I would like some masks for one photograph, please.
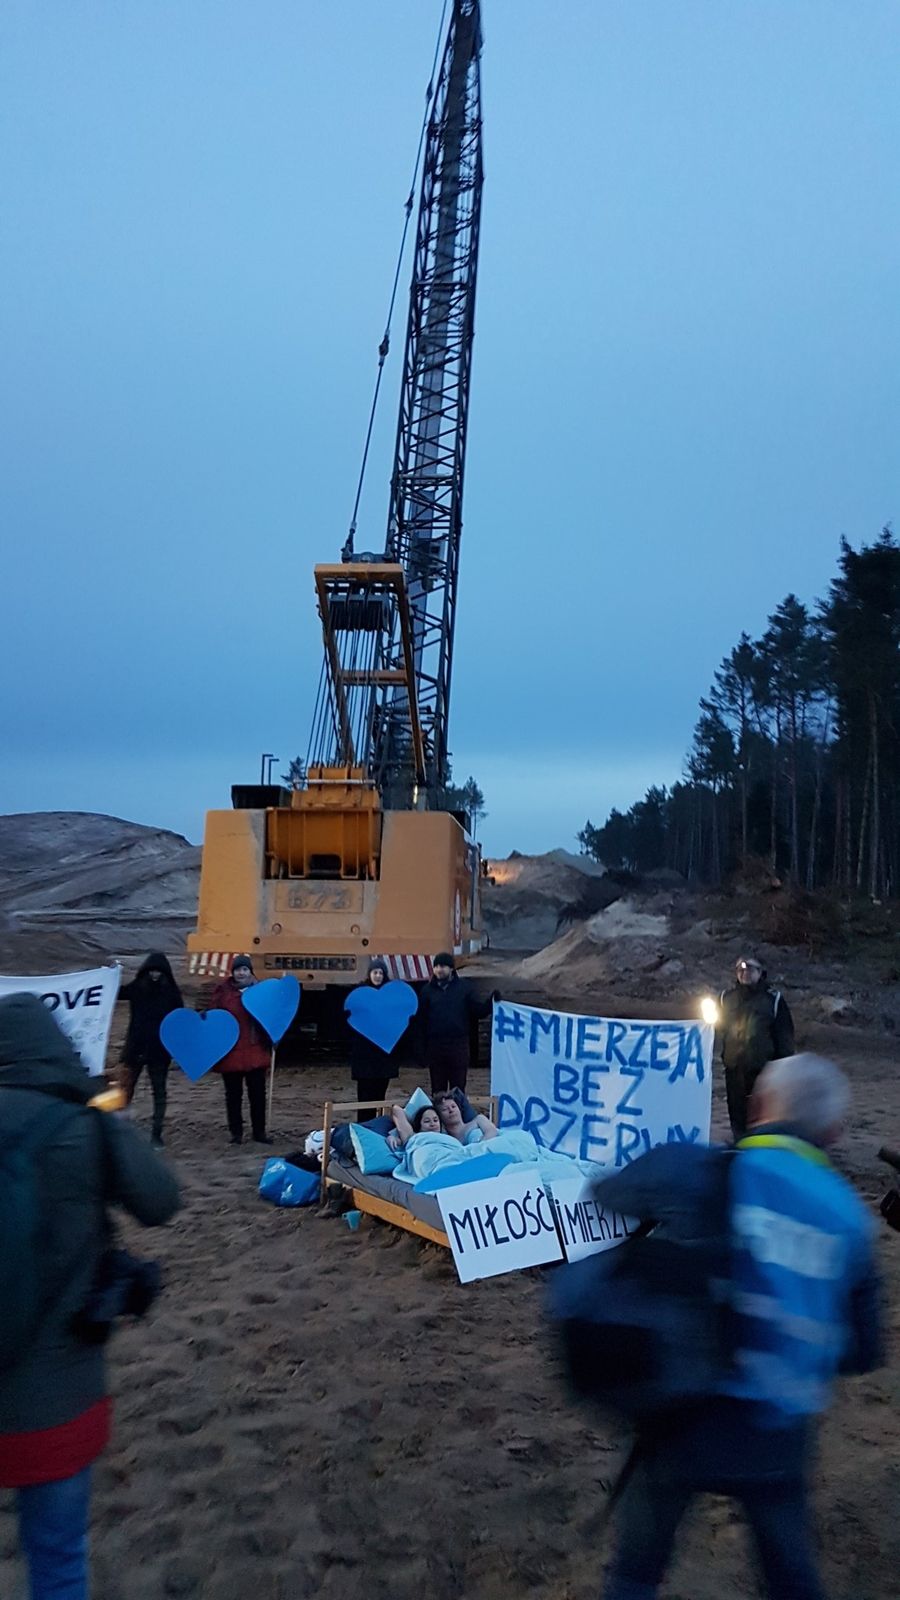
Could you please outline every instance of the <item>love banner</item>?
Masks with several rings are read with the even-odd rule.
[[[117,966],[106,966],[98,969],[35,977],[0,976],[0,997],[22,992],[36,995],[48,1008],[79,1054],[88,1073],[95,1076],[103,1072],[111,1023],[122,970]]]

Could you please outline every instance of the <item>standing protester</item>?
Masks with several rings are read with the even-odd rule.
[[[176,1179],[130,1123],[88,1107],[94,1087],[72,1046],[36,995],[16,994],[0,1001],[0,1173],[3,1177],[0,1234],[0,1487],[17,1489],[20,1537],[29,1570],[32,1600],[88,1600],[88,1526],[92,1464],[105,1448],[110,1434],[111,1404],[107,1391],[105,1347],[76,1332],[111,1237],[106,1205],[119,1204],[145,1226],[163,1225],[179,1207]]]
[[[489,1015],[494,1000],[500,998],[497,991],[482,1001],[478,999],[470,982],[458,976],[452,954],[442,951],[433,959],[433,977],[420,995],[417,1019],[422,1060],[429,1072],[432,1095],[452,1087],[465,1091],[471,1054],[471,1033],[474,1022]]]
[[[132,1103],[141,1072],[146,1067],[151,1084],[153,1099],[152,1142],[158,1147],[163,1145],[162,1134],[167,1101],[167,1086],[170,1058],[160,1039],[160,1025],[170,1012],[182,1007],[183,1001],[168,960],[163,953],[151,953],[143,962],[134,979],[122,988],[119,994],[129,1002],[131,1015],[122,1053],[122,1062],[129,1074],[125,1087],[128,1105]]]
[[[709,1217],[709,1160],[728,1162],[726,1280],[705,1285],[711,1317],[720,1318],[723,1289],[729,1333],[720,1362],[711,1363],[708,1397],[641,1424],[620,1506],[618,1545],[604,1591],[604,1600],[653,1600],[663,1578],[682,1516],[696,1493],[728,1495],[741,1501],[754,1536],[770,1600],[824,1600],[812,1542],[807,1500],[814,1420],[826,1407],[835,1373],[870,1372],[881,1359],[879,1295],[873,1260],[873,1225],[862,1202],[829,1162],[825,1149],[838,1137],[850,1098],[848,1082],[832,1063],[808,1054],[772,1062],[759,1076],[751,1104],[752,1130],[733,1153],[669,1147],[651,1152],[596,1186],[597,1203],[655,1226],[660,1250],[670,1249],[682,1284],[689,1259],[708,1249],[716,1219]],[[666,1359],[673,1368],[686,1357],[669,1331]],[[662,1294],[657,1313],[661,1333],[673,1303]]]
[[[398,1075],[397,1061],[400,1042],[390,1051],[386,1051],[348,1025],[351,1075],[356,1084],[358,1103],[385,1101],[390,1080]],[[390,980],[386,962],[379,957],[371,962],[366,983],[377,990],[383,988]],[[357,1112],[357,1121],[365,1121],[374,1114],[368,1110]]]
[[[233,960],[231,975],[216,987],[209,1002],[209,1009],[222,1009],[231,1013],[239,1025],[239,1037],[232,1049],[212,1069],[223,1075],[227,1119],[232,1144],[241,1145],[243,1138],[243,1091],[246,1084],[253,1142],[267,1145],[273,1142],[266,1130],[267,1071],[270,1061],[270,1045],[264,1033],[243,1005],[242,994],[256,982],[251,960],[247,955],[239,955]]]
[[[728,1110],[733,1137],[738,1141],[746,1131],[748,1100],[757,1079],[768,1062],[792,1055],[795,1047],[793,1022],[789,1008],[782,994],[768,986],[766,972],[758,959],[747,957],[736,961],[736,986],[720,995],[719,1041],[725,1073]]]

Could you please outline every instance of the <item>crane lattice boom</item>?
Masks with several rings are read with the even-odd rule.
[[[480,0],[455,0],[430,111],[424,155],[386,545],[378,557],[351,558],[343,574],[317,578],[326,649],[328,708],[310,750],[311,763],[363,767],[381,790],[385,805],[438,804],[449,775],[448,726],[462,518],[462,506],[483,168],[480,81]]]

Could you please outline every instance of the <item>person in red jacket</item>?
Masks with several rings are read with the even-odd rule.
[[[222,1009],[232,1013],[240,1029],[238,1040],[232,1050],[216,1064],[214,1070],[223,1076],[227,1118],[232,1144],[241,1145],[243,1138],[243,1090],[246,1083],[253,1141],[260,1144],[271,1144],[274,1140],[266,1133],[266,1080],[271,1048],[263,1031],[243,1005],[242,993],[256,982],[251,960],[248,956],[240,955],[233,960],[231,975],[216,987],[210,1001],[210,1009]]]

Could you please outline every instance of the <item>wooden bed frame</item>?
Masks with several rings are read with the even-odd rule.
[[[444,1232],[424,1222],[403,1207],[355,1187],[350,1190],[356,1209],[445,1248],[449,1248],[449,1240]],[[371,1102],[326,1102],[324,1107],[320,1197],[323,1204],[326,1200],[329,1185],[340,1186],[338,1181],[327,1176],[331,1130],[336,1121],[355,1120],[355,1114],[360,1110],[370,1110],[373,1116],[388,1113],[396,1100],[393,1096],[390,1100]],[[488,1103],[488,1114],[493,1117],[497,1101],[492,1097]],[[469,1100],[471,1104],[477,1105],[481,1102]]]

